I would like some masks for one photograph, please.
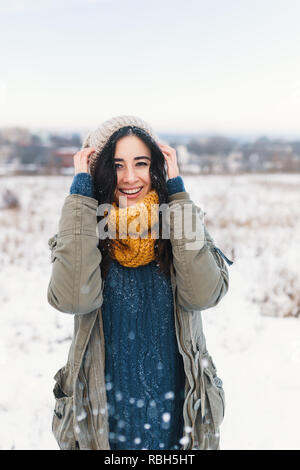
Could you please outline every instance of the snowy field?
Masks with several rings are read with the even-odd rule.
[[[206,225],[217,246],[235,263],[230,268],[230,290],[219,305],[202,313],[207,345],[223,381],[226,398],[226,409],[224,421],[221,427],[221,449],[300,449],[300,436],[298,430],[300,417],[300,175],[253,175],[238,176],[184,176],[185,185],[193,200],[205,210]],[[57,232],[58,221],[64,198],[68,195],[72,177],[26,177],[0,178],[0,188],[14,189],[21,201],[21,209],[0,210],[0,368],[2,380],[0,395],[0,449],[58,449],[51,431],[51,425],[54,402],[52,391],[54,383],[53,375],[66,362],[73,326],[73,316],[55,311],[47,302],[47,290],[51,269],[48,239]]]

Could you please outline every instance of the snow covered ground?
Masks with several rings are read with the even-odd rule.
[[[300,419],[300,304],[300,175],[253,175],[235,176],[184,176],[185,185],[193,200],[204,209],[206,225],[216,244],[234,263],[230,268],[230,290],[218,306],[202,313],[208,349],[213,357],[223,382],[226,396],[226,413],[221,429],[221,449],[300,449],[298,426]],[[61,208],[72,181],[71,176],[51,177],[22,176],[0,178],[0,188],[14,189],[21,201],[21,209],[0,210],[0,368],[2,379],[0,395],[0,449],[58,449],[51,431],[51,425],[54,401],[52,390],[54,384],[53,375],[66,361],[73,328],[73,316],[56,312],[47,302],[46,293],[51,271],[50,254],[47,240],[56,232]]]

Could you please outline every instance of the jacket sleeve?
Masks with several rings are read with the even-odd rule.
[[[96,199],[78,194],[70,194],[65,199],[59,222],[58,233],[49,239],[48,243],[51,251],[52,271],[47,293],[47,298],[50,305],[61,312],[75,314],[88,314],[102,305],[102,283],[100,267],[101,253],[98,248],[97,223],[97,211],[98,203]]]
[[[185,310],[204,310],[217,305],[228,289],[229,281],[228,270],[223,258],[221,250],[215,247],[214,242],[207,230],[204,223],[204,214],[202,210],[192,202],[188,192],[180,192],[169,196],[170,222],[170,240],[172,245],[173,261],[176,277],[177,291],[178,301]],[[193,224],[189,230],[186,223],[187,218]]]

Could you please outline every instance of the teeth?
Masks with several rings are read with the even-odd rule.
[[[142,189],[140,188],[137,190],[121,190],[120,188],[120,191],[126,194],[133,194],[137,193]]]

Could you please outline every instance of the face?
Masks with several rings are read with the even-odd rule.
[[[134,135],[131,135],[120,138],[116,143],[114,159],[117,176],[117,186],[115,192],[115,201],[119,206],[119,202],[123,205],[119,198],[121,196],[126,198],[125,202],[128,206],[132,206],[144,198],[151,189],[150,167],[151,159],[151,152],[148,146],[140,139]]]

